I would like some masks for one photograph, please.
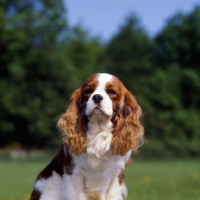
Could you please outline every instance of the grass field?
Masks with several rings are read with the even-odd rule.
[[[174,160],[172,161],[155,161],[149,162],[139,161],[135,161],[127,168],[126,175],[126,183],[128,187],[128,200],[159,200],[196,200],[200,199],[200,162],[197,160]],[[0,200],[28,200],[33,187],[33,184],[37,174],[49,161],[50,157],[49,155],[41,156],[38,158],[18,159],[14,159],[8,158],[4,154],[4,157],[0,156]]]

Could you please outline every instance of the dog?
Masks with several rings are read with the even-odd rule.
[[[124,181],[125,177],[124,172],[126,166],[129,162],[131,155],[131,150],[136,151],[143,141],[143,136],[144,132],[143,127],[140,122],[140,117],[143,115],[141,109],[134,96],[130,93],[119,79],[112,75],[104,73],[100,73],[89,76],[82,86],[73,93],[70,99],[65,113],[60,116],[57,124],[58,128],[62,135],[62,144],[57,154],[49,164],[41,171],[36,180],[30,200],[124,200],[127,196],[127,190]]]

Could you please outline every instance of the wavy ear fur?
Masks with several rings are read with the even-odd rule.
[[[86,134],[85,136],[86,129],[86,125],[83,124],[82,119],[80,115],[80,93],[81,93],[80,89],[77,89],[72,95],[69,101],[67,109],[65,113],[61,115],[60,119],[59,119],[57,124],[58,128],[62,134],[63,139],[62,139],[64,144],[68,145],[68,148],[69,146],[71,152],[77,155],[81,153],[81,152],[86,146]]]
[[[116,127],[113,132],[113,138],[111,144],[112,149],[114,155],[120,155],[122,156],[126,154],[131,149],[136,151],[143,141],[143,138],[144,130],[139,120],[142,115],[142,113],[141,109],[133,95],[127,91],[126,92],[124,98],[125,99],[121,99],[121,108],[119,108],[120,112],[118,112],[114,121],[115,127]]]

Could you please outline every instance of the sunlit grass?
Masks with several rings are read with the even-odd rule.
[[[5,200],[28,200],[30,196],[30,192],[32,191],[34,181],[38,172],[39,172],[44,165],[44,162],[35,163],[28,161],[30,162],[22,161],[0,161],[0,199]]]
[[[199,161],[195,160],[191,161],[192,160],[185,160],[177,161],[176,160],[172,161],[136,162],[133,162],[126,172],[126,181],[128,188],[129,193],[128,200],[138,199],[141,200],[156,200],[160,199],[165,200],[189,200],[200,199],[200,165]]]
[[[181,160],[175,161],[154,161],[150,162],[139,161],[135,161],[130,165],[128,167],[126,171],[126,183],[128,187],[128,200],[159,200],[193,200],[200,199],[200,162],[196,160]],[[10,159],[0,158],[0,199],[5,200],[28,200],[32,191],[34,182],[36,177],[38,173],[50,160],[50,155],[38,158],[32,159]]]
[[[0,159],[0,199],[3,200],[29,200],[31,192],[33,188],[33,185],[37,175],[41,170],[50,160],[50,155],[45,153],[37,153],[37,155],[32,155],[31,158],[21,159],[15,159],[11,158],[8,154],[2,156],[1,154]]]

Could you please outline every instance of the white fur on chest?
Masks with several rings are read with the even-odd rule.
[[[86,134],[87,136],[87,140],[86,151],[88,155],[88,159],[97,158],[105,159],[105,157],[107,157],[111,154],[110,149],[110,147],[112,139],[113,136],[111,132],[112,130],[112,123],[108,120],[102,119],[100,122],[92,119],[91,120],[88,124],[88,130]]]
[[[92,199],[99,200],[123,200],[123,195],[126,196],[126,188],[124,184],[120,185],[118,177],[121,172],[123,172],[125,165],[128,160],[130,156],[130,152],[128,152],[126,156],[113,156],[110,151],[106,153],[99,158],[94,156],[89,155],[84,151],[81,155],[73,157],[75,163],[75,167],[72,175],[70,179],[74,180],[76,183],[80,181],[84,183],[81,187],[84,191],[85,195],[85,199],[90,200],[94,200]]]
[[[72,175],[65,174],[63,177],[63,191],[62,193],[63,199],[90,200],[123,200],[127,193],[125,185],[119,183],[119,175],[124,172],[125,165],[128,160],[130,156],[131,150],[124,156],[116,156],[112,154],[111,146],[113,125],[109,116],[104,115],[100,112],[96,112],[89,118],[88,127],[88,131],[86,132],[87,140],[86,149],[82,153],[77,156],[72,154],[73,158],[74,167]]]
[[[127,162],[130,156],[130,152],[128,152],[126,156],[113,156],[110,145],[111,144],[112,136],[111,129],[112,131],[112,124],[109,120],[105,123],[96,124],[93,122],[88,124],[89,130],[87,133],[87,149],[78,156],[73,155],[73,159],[75,166],[72,176],[80,176],[85,185],[83,187],[88,199],[93,199],[97,200],[106,199],[112,199],[112,196],[122,196],[122,187],[124,191],[125,186],[121,187],[119,184],[118,175],[124,170],[126,162]],[[111,197],[108,193],[112,193]]]

